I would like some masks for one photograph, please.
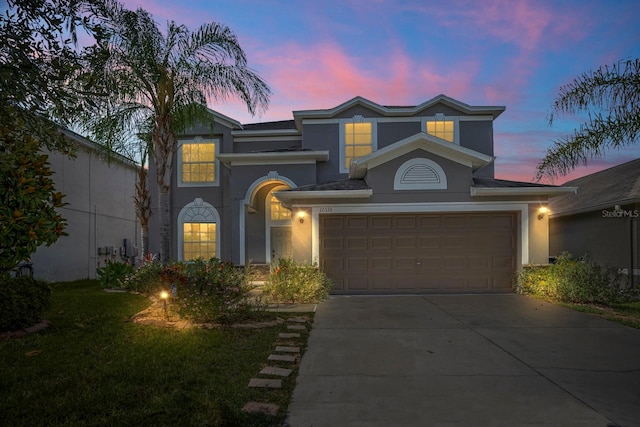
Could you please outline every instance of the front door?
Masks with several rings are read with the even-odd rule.
[[[271,227],[271,262],[275,262],[279,258],[292,258],[292,252],[291,235],[292,237],[291,227]]]

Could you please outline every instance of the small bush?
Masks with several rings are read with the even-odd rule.
[[[200,259],[194,261],[169,263],[165,266],[154,260],[143,262],[135,272],[125,278],[124,282],[127,289],[147,294],[158,294],[162,291],[169,292],[174,285],[176,292],[169,302],[170,310],[182,318],[200,323],[209,322],[229,323],[255,317],[263,310],[260,301],[251,297],[251,266],[244,268],[235,267],[231,262],[224,262],[215,257],[207,261]]]
[[[129,274],[133,273],[134,269],[131,265],[124,263],[111,261],[107,261],[107,264],[103,267],[98,267],[96,270],[99,282],[103,288],[113,289],[124,288],[125,286],[124,280]]]
[[[516,284],[516,292],[523,294],[530,294],[562,302],[609,304],[619,300],[624,294],[624,286],[620,276],[615,270],[605,268],[588,259],[582,260],[575,259],[565,253],[556,259],[556,263],[546,266],[531,266],[518,273]]]
[[[263,294],[269,301],[280,302],[303,303],[314,303],[326,299],[332,286],[331,280],[315,265],[307,265],[298,263],[291,259],[285,258],[280,258],[276,263],[272,265],[269,276],[263,288]]]
[[[14,330],[30,326],[41,320],[44,314],[51,306],[51,290],[47,284],[29,277],[9,277],[3,276],[0,280],[0,331]]]
[[[149,259],[142,262],[135,271],[125,277],[123,281],[123,286],[128,290],[145,294],[154,294],[159,292],[163,285],[160,278],[163,271],[163,267],[161,263],[153,259]]]
[[[208,261],[200,259],[185,264],[183,272],[185,280],[181,281],[177,289],[178,293],[176,300],[177,310],[181,317],[198,322],[212,322],[229,323],[251,317],[251,312],[260,311],[258,303],[250,300],[250,280],[251,276],[250,267],[243,269],[235,267],[231,262],[224,262],[216,258],[212,258]]]

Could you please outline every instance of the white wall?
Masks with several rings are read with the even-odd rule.
[[[113,159],[108,163],[101,155],[89,149],[86,140],[78,140],[77,158],[69,159],[66,155],[48,153],[56,189],[66,195],[63,201],[69,204],[57,210],[67,221],[66,236],[60,237],[56,243],[49,247],[41,246],[31,258],[36,278],[54,281],[66,281],[96,277],[96,266],[104,266],[106,259],[124,261],[119,254],[115,256],[98,255],[98,247],[112,246],[118,248],[123,247],[123,240],[127,239],[139,247],[140,235],[135,215],[133,196],[135,191],[136,173],[134,166],[120,160]]]

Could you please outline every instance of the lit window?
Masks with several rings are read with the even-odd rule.
[[[205,141],[201,142],[185,143],[181,144],[180,171],[181,183],[188,184],[213,184],[216,180],[216,143],[211,141]]]
[[[371,153],[373,148],[373,142],[372,123],[368,122],[362,122],[358,123],[345,123],[344,156],[344,168],[348,170],[353,159],[365,156]]]
[[[290,220],[291,218],[291,211],[284,206],[273,194],[270,201],[271,221]]]
[[[216,256],[216,223],[203,223],[187,222],[183,224],[183,260],[193,260],[199,258],[207,260]]]
[[[427,133],[447,141],[450,142],[454,142],[454,121],[448,120],[435,120],[431,121],[426,121],[426,129]]]

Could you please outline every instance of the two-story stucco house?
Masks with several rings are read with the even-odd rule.
[[[318,263],[335,282],[335,293],[502,292],[511,291],[514,273],[526,263],[548,263],[548,221],[544,211],[548,198],[574,189],[494,179],[494,149],[493,122],[506,108],[499,106],[472,106],[442,95],[415,106],[383,106],[358,96],[331,109],[293,111],[293,120],[245,125],[212,111],[215,122],[213,134],[208,128],[194,129],[181,137],[172,179],[173,258],[179,260],[215,256],[239,264],[268,264],[280,257],[291,257],[300,261]],[[159,247],[158,233],[151,233],[150,249]]]

